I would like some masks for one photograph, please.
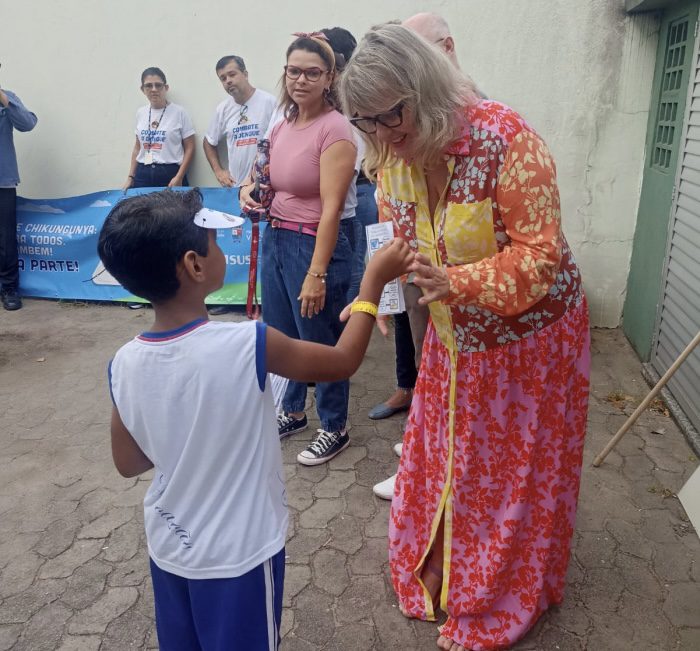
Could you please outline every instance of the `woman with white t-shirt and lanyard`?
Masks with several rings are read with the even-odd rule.
[[[149,101],[149,105],[138,109],[136,123],[136,138],[132,154],[129,174],[123,188],[188,186],[186,173],[194,154],[194,129],[190,118],[182,107],[167,100],[168,87],[164,72],[156,67],[148,67],[141,75],[141,89]]]

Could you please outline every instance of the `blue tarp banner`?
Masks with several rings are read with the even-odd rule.
[[[49,298],[112,301],[131,301],[136,299],[125,290],[104,269],[97,255],[97,240],[102,225],[111,208],[126,195],[120,190],[112,190],[75,197],[44,200],[17,198],[18,237],[21,293],[26,296]],[[219,230],[218,242],[226,256],[227,266],[224,287],[206,299],[209,304],[242,304],[246,303],[251,240],[251,223],[247,220],[240,228]],[[239,214],[238,189],[201,188],[205,206],[233,214]],[[153,189],[127,190],[127,196],[153,191]]]

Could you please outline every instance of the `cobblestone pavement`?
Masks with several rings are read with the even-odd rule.
[[[0,650],[118,651],[157,648],[140,503],[149,477],[125,481],[112,468],[108,439],[107,360],[120,344],[150,324],[151,310],[136,312],[113,306],[88,306],[29,300],[21,312],[0,314]],[[640,376],[640,364],[619,331],[595,331],[589,431],[574,548],[565,603],[547,613],[527,638],[515,647],[520,650],[643,650],[700,649],[700,543],[675,495],[698,463],[673,422],[662,413],[647,412],[599,470],[589,464],[648,389]],[[386,541],[388,503],[373,498],[371,486],[394,471],[397,461],[390,447],[401,438],[402,417],[372,423],[365,413],[393,389],[393,346],[377,337],[351,388],[352,447],[324,467],[298,467],[295,456],[312,434],[307,432],[283,443],[292,518],[289,534],[282,647],[288,651],[342,651],[434,649],[436,624],[405,620],[400,614],[388,579]]]

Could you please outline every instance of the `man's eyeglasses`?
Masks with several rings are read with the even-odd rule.
[[[165,84],[160,82],[156,82],[158,83],[144,83],[142,87],[145,89],[152,90],[160,90],[164,88]]]
[[[303,69],[296,66],[285,65],[284,69],[287,77],[292,80],[297,80],[303,74],[309,82],[315,82],[319,80],[324,73],[328,72],[328,70],[324,70],[318,67],[311,67]]]
[[[405,104],[402,102],[393,107],[390,111],[376,115],[372,117],[357,116],[350,119],[351,124],[366,134],[373,134],[377,132],[377,123],[388,128],[395,128],[400,126],[403,121],[403,116],[402,112]]]

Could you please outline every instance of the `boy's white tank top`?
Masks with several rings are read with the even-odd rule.
[[[226,323],[200,320],[166,333],[143,333],[121,348],[110,365],[111,394],[123,422],[145,454],[154,464],[154,477],[144,499],[144,514],[149,553],[158,567],[179,576],[195,579],[235,577],[247,572],[284,548],[288,519],[285,486],[273,395],[265,366],[265,325],[256,322]]]

